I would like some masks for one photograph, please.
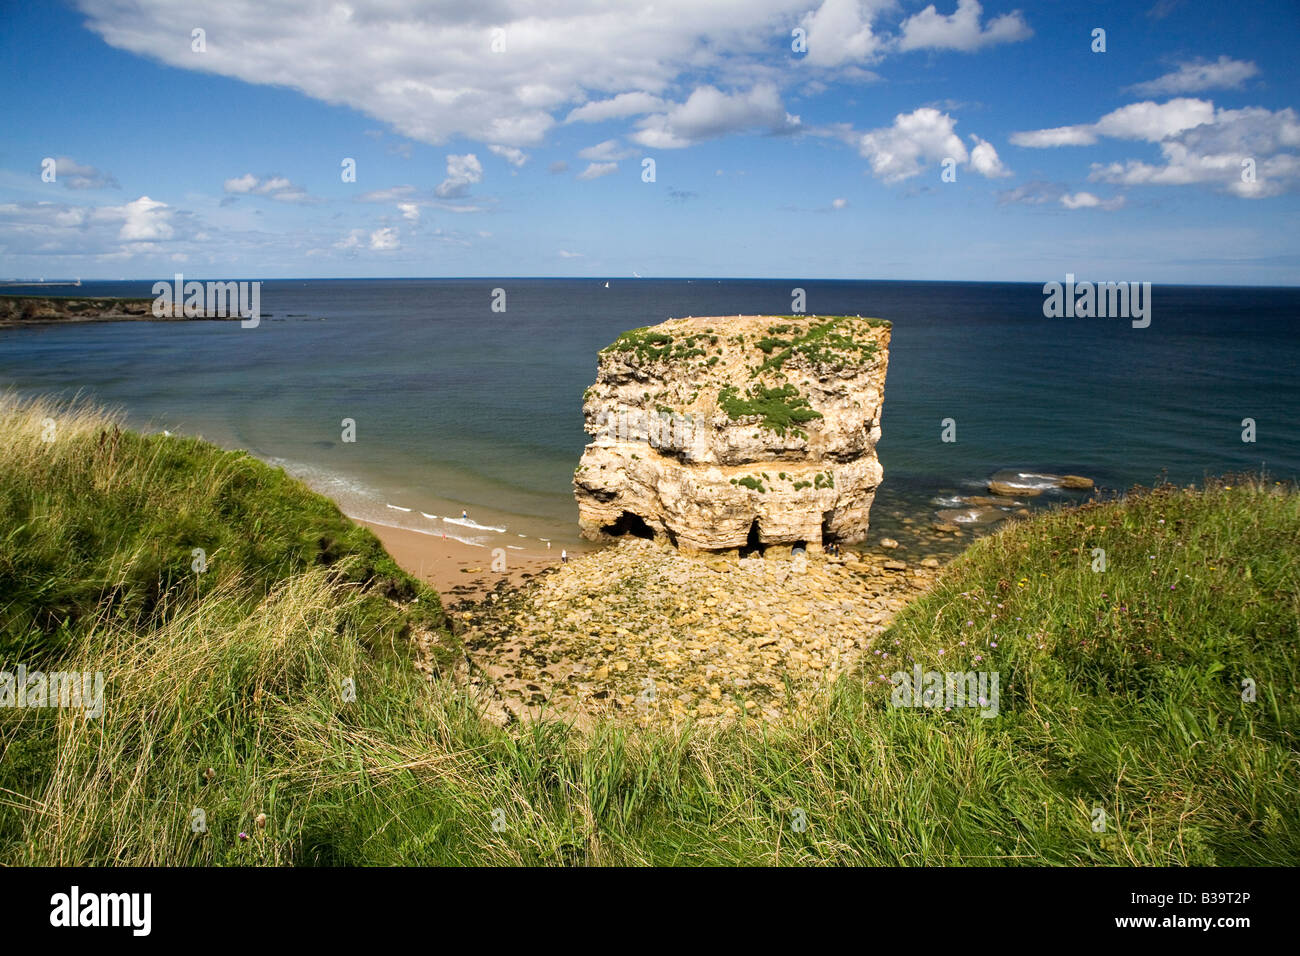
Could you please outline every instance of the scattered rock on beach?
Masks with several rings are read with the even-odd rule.
[[[769,720],[808,703],[822,686],[878,650],[880,666],[894,666],[887,649],[872,644],[897,611],[930,585],[936,575],[937,559],[909,570],[906,562],[866,553],[836,558],[812,554],[744,559],[694,555],[643,539],[627,537],[614,546],[573,561],[560,572],[547,572],[495,603],[472,604],[463,638],[479,693],[500,703],[497,712],[519,720],[547,714],[586,723],[597,717],[613,717],[639,723],[692,718],[705,723],[731,721],[744,714]]]

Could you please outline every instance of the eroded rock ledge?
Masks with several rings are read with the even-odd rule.
[[[596,382],[584,395],[585,428],[592,438],[573,477],[583,536],[598,539],[627,532],[665,538],[682,549],[708,551],[802,544],[815,551],[829,541],[852,543],[866,538],[870,508],[883,474],[876,456],[890,336],[890,323],[853,316],[796,316],[683,317],[626,333],[601,352]]]

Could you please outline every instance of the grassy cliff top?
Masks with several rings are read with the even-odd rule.
[[[882,864],[1250,865],[1300,863],[1300,740],[1300,496],[1293,487],[1251,479],[1145,491],[1125,499],[1041,514],[977,542],[875,642],[891,659],[866,654],[860,672],[841,678],[810,712],[761,727],[748,719],[719,729],[599,727],[587,734],[547,720],[501,730],[484,722],[460,685],[426,680],[407,629],[436,628],[440,614],[412,620],[410,608],[433,600],[393,567],[373,538],[277,470],[198,442],[120,432],[102,415],[6,401],[0,407],[0,618],[4,624],[0,672],[23,664],[104,673],[105,713],[92,720],[73,710],[0,707],[0,864],[411,864]],[[943,671],[993,671],[1000,676],[1000,708],[988,719],[977,710],[893,706],[882,676],[916,666]],[[208,572],[194,576],[190,548],[210,546]],[[196,807],[205,812],[205,831],[192,829]],[[1097,808],[1107,814],[1105,832],[1093,830]]]

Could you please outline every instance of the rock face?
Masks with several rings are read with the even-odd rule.
[[[660,537],[689,550],[721,550],[801,542],[816,551],[827,541],[854,542],[866,537],[869,511],[883,474],[876,456],[890,333],[888,322],[851,316],[731,316],[676,319],[626,333],[601,352],[596,382],[584,395],[585,429],[592,437],[573,476],[582,533],[589,538],[628,533]]]

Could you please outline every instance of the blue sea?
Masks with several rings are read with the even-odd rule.
[[[623,331],[678,316],[790,313],[792,287],[805,289],[808,313],[868,315],[892,320],[893,334],[879,451],[885,477],[873,514],[873,536],[902,532],[963,495],[978,494],[989,476],[1003,469],[1087,475],[1111,492],[1161,479],[1193,483],[1208,475],[1262,467],[1278,479],[1300,479],[1300,288],[1154,287],[1150,327],[1136,330],[1123,318],[1044,318],[1042,285],[989,283],[680,279],[578,279],[366,280],[276,280],[263,283],[261,327],[246,330],[236,322],[129,322],[0,329],[0,386],[28,394],[80,395],[123,410],[133,427],[198,435],[282,466],[338,501],[349,514],[388,524],[457,534],[478,542],[498,533],[574,544],[578,531],[570,478],[586,441],[581,416],[582,391],[595,379],[597,352]],[[151,296],[152,282],[89,282],[79,288],[5,289],[43,294]],[[941,442],[942,420],[955,420],[956,442]],[[343,418],[356,422],[356,442],[341,441]],[[1256,420],[1256,442],[1242,442],[1244,418]],[[493,289],[505,289],[506,312],[492,311]],[[1049,493],[1035,504],[1066,499]]]

